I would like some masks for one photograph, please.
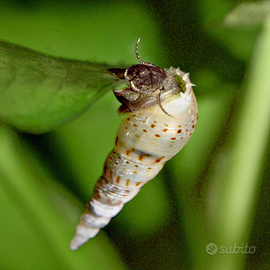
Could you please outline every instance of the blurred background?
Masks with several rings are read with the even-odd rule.
[[[182,71],[189,72],[199,106],[199,119],[195,132],[187,145],[179,154],[166,164],[160,175],[143,187],[141,191],[105,229],[76,252],[69,251],[69,242],[75,232],[75,228],[96,183],[102,172],[104,162],[113,145],[116,132],[122,119],[117,113],[119,104],[111,91],[80,117],[50,133],[39,135],[19,134],[1,126],[0,140],[0,269],[199,269],[269,269],[270,236],[269,171],[269,113],[260,111],[267,97],[257,97],[264,86],[270,91],[270,82],[266,82],[263,87],[251,88],[255,80],[263,81],[265,77],[254,78],[258,66],[269,63],[270,55],[266,53],[261,57],[262,49],[257,49],[266,32],[263,21],[248,20],[251,24],[224,23],[229,12],[244,1],[215,0],[165,1],[50,1],[18,1],[0,1],[0,40],[30,48],[49,55],[83,61],[95,62],[127,67],[136,63],[135,50],[136,41],[140,36],[139,53],[143,60],[164,68],[179,67]],[[248,97],[255,95],[254,108]],[[208,250],[207,245],[211,243],[216,244]],[[216,246],[217,254],[212,254]]]

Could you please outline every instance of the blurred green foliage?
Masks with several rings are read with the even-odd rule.
[[[0,108],[0,118],[2,123],[12,127],[19,131],[29,133],[38,134],[48,132],[78,116],[82,112],[108,91],[116,87],[119,80],[108,72],[108,65],[62,59],[50,56],[40,53],[8,43],[0,41],[0,98],[2,105]]]
[[[228,14],[238,4],[234,1],[220,0],[178,1],[47,1],[43,2],[37,1],[12,1],[0,3],[0,40],[20,45],[50,55],[82,61],[105,63],[111,66],[126,66],[136,63],[134,48],[137,38],[142,38],[139,48],[141,58],[162,67],[173,66],[190,73],[191,81],[197,85],[194,89],[199,105],[199,120],[195,132],[187,146],[175,157],[166,164],[159,176],[144,187],[135,199],[128,203],[120,214],[96,237],[75,252],[69,251],[69,242],[74,234],[76,225],[95,184],[101,173],[105,158],[113,146],[114,137],[121,120],[116,111],[119,105],[111,92],[97,102],[86,112],[75,120],[47,134],[41,135],[18,134],[4,126],[0,128],[0,196],[1,200],[0,223],[0,269],[220,269],[269,269],[270,236],[269,182],[270,176],[269,143],[270,105],[270,25],[264,1],[253,25],[243,21],[243,12],[234,14],[233,23],[228,24]],[[254,253],[228,253],[236,246],[241,247],[247,244],[256,248]],[[218,252],[211,256],[206,251],[206,246],[211,243],[217,244]],[[222,253],[222,247],[227,247],[228,252]]]

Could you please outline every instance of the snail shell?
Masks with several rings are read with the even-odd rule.
[[[118,214],[126,203],[132,199],[139,192],[141,187],[156,176],[162,168],[166,161],[170,159],[180,151],[188,141],[193,133],[198,119],[198,109],[196,100],[188,74],[174,68],[164,70],[152,64],[143,62],[139,57],[137,51],[138,40],[136,47],[136,53],[139,60],[142,64],[132,66],[126,69],[114,69],[108,70],[128,84],[126,88],[113,91],[122,105],[119,109],[119,113],[129,112],[122,122],[117,132],[114,148],[106,159],[102,176],[95,185],[93,197],[89,201],[86,212],[82,216],[75,235],[70,244],[70,249],[75,250],[91,238],[95,237],[99,230],[108,224],[112,217]]]

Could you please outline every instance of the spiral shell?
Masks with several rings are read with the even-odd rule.
[[[189,76],[179,69],[172,68],[164,70],[152,64],[143,62],[139,57],[137,51],[137,42],[136,49],[137,57],[142,64],[132,66],[125,70],[117,69],[109,70],[128,84],[127,88],[114,91],[116,96],[122,103],[119,112],[129,112],[122,122],[117,132],[114,148],[106,159],[104,167],[103,174],[96,184],[93,195],[88,204],[87,210],[83,215],[77,228],[77,232],[70,244],[70,249],[75,250],[91,238],[95,237],[99,230],[108,224],[111,219],[120,212],[126,202],[130,201],[139,191],[142,186],[156,176],[162,168],[166,161],[170,159],[180,151],[188,141],[193,133],[198,119],[198,109],[196,99],[192,89],[193,84],[189,81]]]

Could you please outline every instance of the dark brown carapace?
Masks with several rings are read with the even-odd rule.
[[[179,92],[179,85],[173,77],[168,75],[164,69],[158,67],[153,64],[142,61],[138,53],[138,44],[141,38],[139,38],[136,44],[135,50],[138,61],[142,64],[136,64],[131,66],[126,69],[108,69],[113,75],[128,82],[129,86],[125,88],[117,90],[113,90],[116,97],[123,105],[119,108],[119,112],[122,113],[136,111],[143,108],[147,108],[158,104],[165,113],[169,115],[162,106],[162,101],[168,100],[168,95],[173,95]]]

